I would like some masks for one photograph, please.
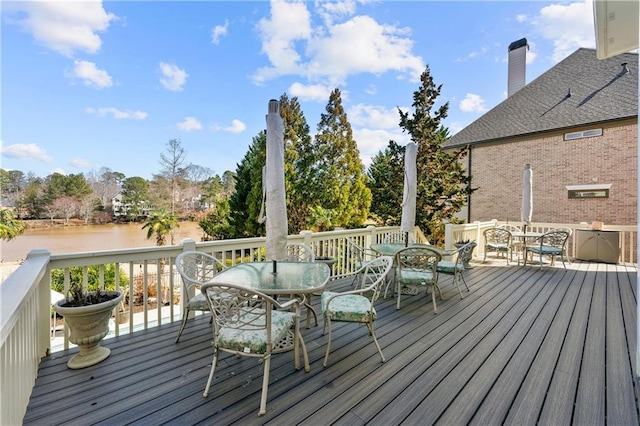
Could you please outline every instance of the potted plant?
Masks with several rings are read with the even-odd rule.
[[[108,357],[111,349],[100,346],[101,341],[109,333],[109,320],[115,307],[119,304],[123,297],[122,293],[118,291],[108,291],[100,290],[89,292],[84,291],[81,284],[75,283],[69,288],[69,293],[65,299],[60,300],[53,305],[55,312],[63,317],[70,330],[69,340],[79,347],[79,352],[71,357],[67,363],[68,368],[78,369],[95,365]]]
[[[456,249],[461,249],[459,248],[463,247],[471,242],[471,240],[467,239],[465,240],[459,240],[454,243]],[[469,259],[464,259],[463,264],[464,268],[467,269],[471,269],[472,267],[469,262]],[[471,252],[476,247],[476,243],[474,241],[472,245]]]
[[[471,241],[468,239],[464,240],[459,240],[454,243],[454,246],[459,249],[461,247],[469,243]]]

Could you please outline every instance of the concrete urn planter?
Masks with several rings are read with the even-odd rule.
[[[101,341],[109,333],[109,322],[113,310],[123,298],[123,293],[114,291],[107,291],[101,293],[114,296],[111,300],[91,305],[75,307],[69,307],[61,306],[66,303],[65,299],[56,302],[52,308],[63,317],[70,330],[69,341],[78,346],[79,352],[71,357],[67,363],[69,369],[80,369],[94,365],[106,359],[110,353],[110,349],[100,346]]]

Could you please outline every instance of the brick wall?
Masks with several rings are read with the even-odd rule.
[[[601,221],[608,225],[628,225],[637,223],[638,137],[637,119],[613,124],[591,126],[568,130],[572,132],[598,128],[603,128],[603,136],[564,141],[563,136],[568,131],[548,133],[535,138],[515,138],[505,143],[485,143],[472,147],[470,158],[473,188],[478,188],[472,195],[469,209],[470,221],[496,219],[520,222],[524,165],[530,162],[533,172],[533,222],[548,222],[571,223]],[[591,199],[568,199],[567,185],[584,185],[589,184],[611,184],[609,198]]]

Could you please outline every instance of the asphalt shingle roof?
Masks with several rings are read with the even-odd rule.
[[[452,148],[529,134],[636,117],[638,113],[638,53],[627,53],[603,60],[598,60],[594,49],[581,48],[531,82],[446,141],[443,147]],[[622,63],[627,63],[628,73],[623,70]]]

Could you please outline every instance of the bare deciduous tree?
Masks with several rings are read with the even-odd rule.
[[[175,213],[175,202],[178,195],[178,182],[181,173],[184,173],[185,168],[181,168],[186,156],[186,151],[182,148],[180,139],[171,139],[167,144],[167,154],[161,153],[160,158],[161,156],[160,164],[162,168],[162,173],[171,183],[171,214]]]

